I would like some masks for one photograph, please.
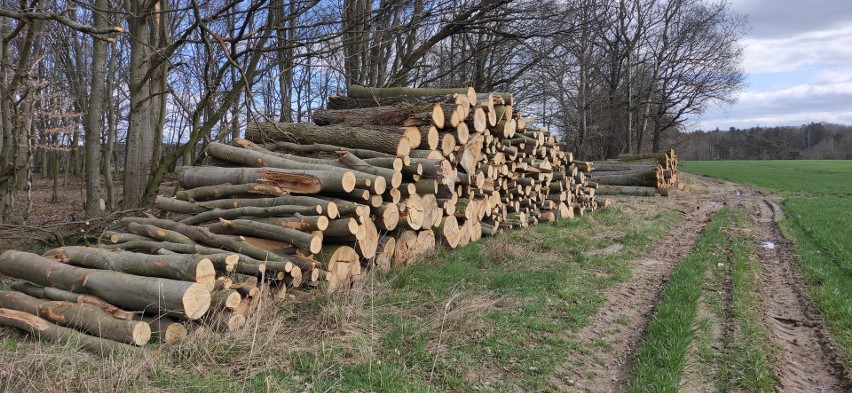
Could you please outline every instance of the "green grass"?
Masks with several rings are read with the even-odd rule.
[[[698,240],[695,247],[679,264],[664,287],[656,306],[653,316],[649,320],[640,345],[636,352],[628,389],[635,392],[677,392],[680,385],[681,377],[687,359],[687,351],[695,336],[696,331],[695,327],[698,302],[702,292],[702,284],[709,264],[727,263],[725,249],[726,237],[721,228],[730,224],[731,212],[727,207],[718,212]]]
[[[682,164],[685,171],[739,182],[755,186],[766,191],[775,192],[784,197],[783,208],[787,218],[781,225],[783,233],[795,243],[796,251],[801,257],[800,267],[809,287],[809,294],[824,317],[847,363],[852,366],[852,231],[848,228],[852,220],[852,161],[722,161],[718,162],[686,162]]]

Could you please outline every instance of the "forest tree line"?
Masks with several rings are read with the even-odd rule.
[[[686,160],[786,160],[809,159],[852,159],[852,126],[828,123],[813,123],[796,126],[760,127],[741,129],[732,127],[728,130],[699,131],[681,134],[671,143],[676,144],[679,157]]]
[[[179,166],[200,162],[205,143],[237,139],[249,121],[310,122],[312,110],[322,107],[329,95],[344,94],[349,85],[433,87],[472,86],[478,91],[511,91],[519,98],[518,111],[537,119],[568,142],[578,157],[597,160],[623,153],[665,150],[685,122],[714,104],[729,102],[743,83],[741,39],[747,30],[745,18],[733,12],[725,0],[412,0],[121,0],[33,0],[28,2],[0,0],[0,123],[0,220],[6,220],[14,209],[31,209],[30,201],[15,201],[15,196],[39,177],[53,179],[56,190],[61,178],[78,177],[85,181],[86,215],[95,216],[114,209],[144,206],[158,191],[165,174]]]

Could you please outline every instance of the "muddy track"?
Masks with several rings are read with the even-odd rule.
[[[606,291],[606,300],[589,324],[577,333],[577,338],[590,353],[577,355],[571,362],[582,366],[573,376],[572,387],[553,386],[559,390],[599,392],[611,392],[621,389],[629,368],[629,361],[640,340],[648,318],[652,312],[662,286],[680,260],[688,254],[713,215],[723,204],[725,191],[711,184],[712,191],[701,195],[678,198],[675,202],[679,210],[685,215],[683,223],[670,233],[665,239],[647,258],[633,261],[629,263],[632,274],[630,279]],[[599,351],[593,343],[604,339],[610,347],[605,351]]]
[[[652,314],[662,286],[680,260],[688,254],[716,211],[724,205],[729,205],[746,213],[751,224],[762,276],[758,286],[764,323],[777,349],[774,367],[779,379],[777,391],[792,392],[852,392],[851,382],[843,379],[843,370],[835,349],[829,343],[827,330],[820,316],[806,295],[806,289],[796,267],[796,258],[791,244],[781,235],[777,222],[783,214],[780,208],[780,198],[734,183],[696,176],[696,185],[707,191],[699,194],[676,194],[674,202],[685,216],[684,220],[648,258],[630,262],[631,279],[605,291],[606,300],[589,324],[576,333],[584,352],[570,361],[576,366],[569,384],[553,383],[553,388],[564,391],[610,392],[623,390],[630,369],[632,356],[639,343],[648,318]],[[606,340],[609,347],[603,351],[594,343]],[[759,247],[764,240],[774,243],[773,249]]]
[[[747,213],[752,229],[753,238],[761,268],[762,284],[757,289],[761,299],[764,323],[772,340],[778,349],[775,359],[775,371],[779,379],[777,390],[787,392],[831,392],[850,391],[849,381],[843,381],[843,371],[835,349],[830,346],[826,327],[820,315],[806,295],[806,289],[796,264],[796,258],[792,244],[781,235],[777,222],[782,214],[776,197],[743,187],[741,193],[743,197],[737,199],[735,206]]]

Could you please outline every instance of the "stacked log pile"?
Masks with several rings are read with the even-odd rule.
[[[683,183],[677,182],[678,170],[678,161],[674,150],[664,153],[638,154],[621,154],[618,159],[597,162],[587,169],[591,172],[588,177],[596,191],[597,195],[620,195],[651,196],[658,195],[667,196],[670,188],[676,185],[683,190]]]
[[[439,244],[454,248],[507,229],[572,217],[610,202],[595,198],[595,189],[586,185],[591,163],[579,162],[546,129],[535,127],[515,109],[511,93],[478,94],[471,89],[370,89],[353,86],[348,96],[331,97],[327,109],[313,113],[314,124],[258,123],[248,126],[245,137],[230,144],[210,143],[205,149],[210,165],[187,167],[178,173],[179,190],[171,197],[157,197],[155,205],[163,215],[121,219],[124,231],[104,232],[101,243],[93,247],[63,247],[40,255],[11,251],[0,256],[0,273],[18,279],[11,291],[0,292],[0,324],[17,327],[43,337],[60,339],[70,331],[124,344],[142,345],[152,337],[170,341],[184,335],[186,321],[204,321],[216,331],[235,331],[246,319],[263,292],[278,298],[301,287],[332,291],[349,286],[367,267],[383,270],[405,265],[429,253]],[[72,312],[85,315],[86,323],[62,316]],[[61,333],[49,333],[65,326]]]

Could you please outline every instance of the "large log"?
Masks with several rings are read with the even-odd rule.
[[[135,353],[134,347],[114,341],[87,335],[72,329],[56,325],[44,319],[28,313],[8,309],[0,308],[0,325],[18,329],[41,339],[46,339],[57,343],[74,345],[78,345],[88,351],[103,355],[124,354],[130,354]]]
[[[356,185],[356,176],[351,172],[345,172],[314,170],[280,169],[267,167],[255,168],[230,168],[206,166],[207,167],[186,167],[178,175],[179,184],[185,188],[191,188],[221,184],[233,184],[256,183],[270,184],[292,193],[303,194],[315,194],[323,191],[334,192],[347,192],[353,190]]]
[[[124,273],[83,268],[65,264],[31,253],[9,250],[0,255],[0,273],[12,277],[26,280],[44,286],[50,286],[80,293],[91,294],[119,307],[130,310],[146,310],[154,312],[163,312],[191,319],[198,319],[206,312],[210,305],[210,292],[202,284],[159,278],[137,276]]]
[[[98,307],[88,304],[46,300],[34,297],[20,292],[0,290],[0,307],[24,312],[38,316],[56,324],[89,333],[95,336],[127,344],[144,345],[151,339],[151,328],[143,322],[131,320],[118,319]]]
[[[312,124],[298,123],[268,123],[250,123],[246,130],[246,139],[256,143],[287,141],[294,141],[301,144],[323,144],[338,145],[350,148],[365,149],[402,156],[407,156],[412,148],[410,141],[403,135],[356,127],[328,126],[317,126]]]
[[[165,278],[177,280],[196,282],[203,285],[209,290],[213,290],[216,277],[216,272],[211,260],[202,255],[149,255],[124,251],[118,252],[113,252],[101,249],[75,246],[70,246],[49,250],[43,255],[61,262],[92,269],[109,270],[141,276]]]
[[[350,127],[360,127],[374,125],[401,126],[419,126],[431,124],[432,106],[426,103],[400,103],[395,105],[389,105],[347,109],[317,109],[312,114],[312,119],[315,124],[320,126],[339,125]]]

